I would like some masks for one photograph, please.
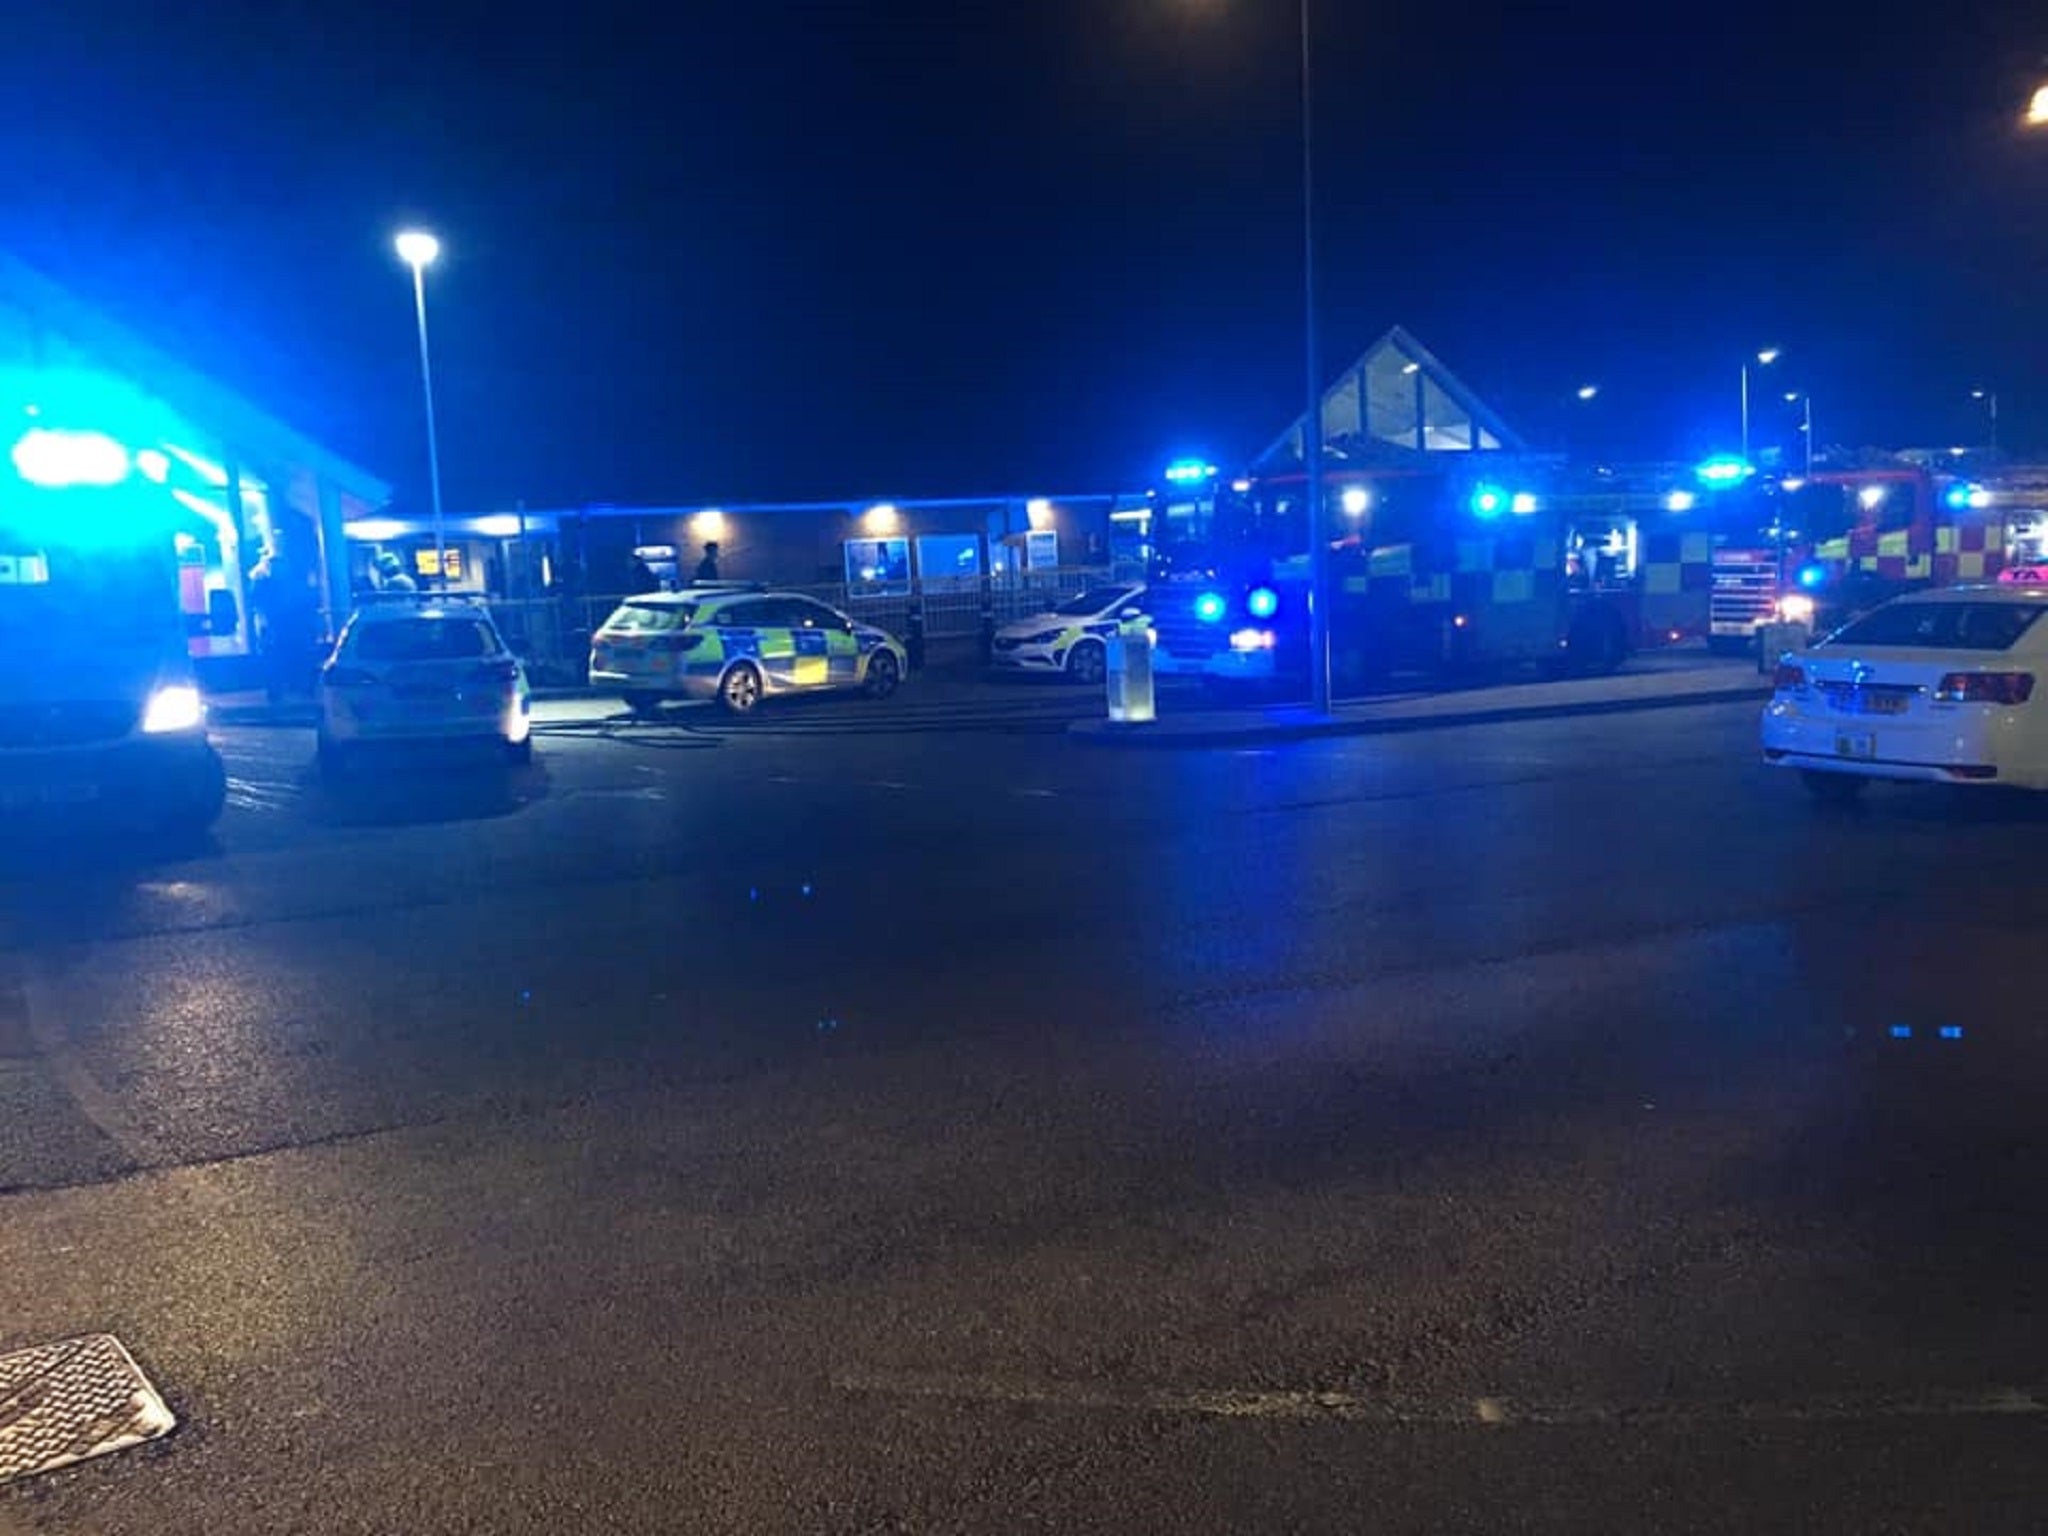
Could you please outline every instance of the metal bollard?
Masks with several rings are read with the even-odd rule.
[[[1150,620],[1139,618],[1125,623],[1108,641],[1106,677],[1108,719],[1120,723],[1146,723],[1156,720]]]

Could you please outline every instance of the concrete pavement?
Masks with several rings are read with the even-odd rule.
[[[2016,969],[2048,907],[2037,877],[2048,821],[2035,802],[1896,791],[1853,816],[1819,814],[1753,755],[1753,707],[1729,705],[1184,755],[1075,753],[1051,704],[1024,694],[1014,713],[912,700],[885,730],[849,703],[741,723],[551,718],[532,771],[457,765],[320,787],[302,731],[227,732],[234,799],[214,854],[179,864],[10,870],[0,948],[0,1188],[0,1349],[104,1327],[128,1341],[185,1421],[161,1444],[0,1491],[0,1531],[1005,1530],[2034,1530],[2042,1491],[2044,1158],[2036,1108],[2048,1041]]]

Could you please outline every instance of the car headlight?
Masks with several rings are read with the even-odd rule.
[[[1230,637],[1230,645],[1233,652],[1246,653],[1273,650],[1276,644],[1276,635],[1270,630],[1246,628],[1235,632]]]
[[[1061,629],[1053,629],[1030,636],[1025,643],[1035,645],[1049,645],[1058,640],[1065,631]]]
[[[164,734],[196,730],[203,725],[205,714],[204,704],[199,690],[191,684],[167,684],[156,688],[149,697],[143,710],[141,728],[145,734]]]
[[[1815,603],[1811,597],[1793,594],[1779,598],[1776,605],[1777,615],[1780,621],[1789,623],[1812,624],[1815,612]]]

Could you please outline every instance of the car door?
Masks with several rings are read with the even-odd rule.
[[[718,633],[723,657],[727,663],[740,659],[751,661],[760,666],[766,686],[777,687],[775,665],[764,652],[764,642],[773,634],[772,623],[777,614],[774,606],[766,599],[748,599],[728,604],[718,609],[712,621]]]
[[[824,604],[808,599],[793,599],[790,604],[790,617],[796,650],[795,685],[802,687],[850,687],[858,681],[860,651],[850,620]]]

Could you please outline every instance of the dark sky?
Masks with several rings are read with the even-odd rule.
[[[178,3],[12,0],[0,77],[0,242],[421,497],[425,478],[407,283],[388,238],[406,220],[430,224],[447,247],[430,289],[451,505],[1130,489],[1182,450],[1242,461],[1299,410],[1298,150],[1293,0],[1054,0],[1002,5],[727,0],[719,5]],[[2048,47],[2048,23],[1998,0],[1962,0],[1898,21],[1808,7],[1414,7],[1318,0],[1324,348],[1333,368],[1398,320],[1532,435],[1624,452],[1687,452],[1733,436],[1737,362],[1761,343],[1787,349],[1773,385],[1814,389],[1824,441],[1907,442],[1981,437],[1966,390],[1983,379],[2002,389],[2008,438],[2048,443],[2048,148],[2012,128]],[[1575,419],[1569,391],[1589,378],[1605,393]]]

